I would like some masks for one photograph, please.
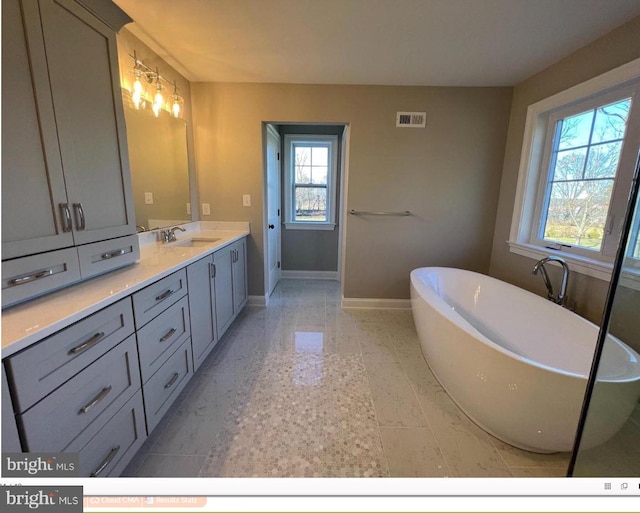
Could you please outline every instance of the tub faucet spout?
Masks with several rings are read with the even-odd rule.
[[[532,270],[532,274],[538,274],[539,270],[548,292],[547,298],[557,304],[564,306],[566,300],[566,296],[569,274],[569,269],[565,261],[561,258],[553,256],[549,256],[538,261],[534,266]],[[563,273],[560,291],[558,295],[555,295],[547,272],[545,266],[546,263],[551,261],[556,262],[561,265],[563,269]]]

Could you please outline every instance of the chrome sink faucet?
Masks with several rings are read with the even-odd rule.
[[[183,228],[178,226],[166,230],[162,230],[160,233],[160,240],[164,243],[172,242],[177,240],[176,238],[175,231],[178,230],[185,232],[187,231]]]
[[[566,293],[569,275],[569,269],[565,261],[561,258],[553,256],[549,256],[538,261],[534,266],[532,270],[532,274],[537,274],[539,270],[543,280],[548,291],[547,298],[557,304],[564,306],[566,299]],[[559,263],[563,269],[563,273],[560,291],[557,296],[554,294],[552,285],[545,267],[543,266],[550,261]]]

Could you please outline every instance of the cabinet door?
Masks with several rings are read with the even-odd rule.
[[[215,269],[214,287],[217,334],[219,340],[233,320],[235,312],[234,307],[233,291],[232,246],[228,246],[217,251],[213,254]]]
[[[233,283],[234,305],[234,311],[236,315],[246,304],[247,298],[246,262],[246,239],[242,239],[233,244],[233,250],[235,253],[233,261]]]
[[[115,34],[111,29],[75,2],[68,0],[41,0],[39,4],[56,122],[68,199],[73,210],[74,226],[74,240],[76,245],[99,241],[135,233],[135,221],[131,196],[130,177],[117,57]]]
[[[209,256],[192,264],[187,267],[187,274],[189,305],[194,371],[198,369],[200,365],[213,348],[217,342],[215,318],[216,312],[214,296],[213,273],[213,257]]]
[[[61,205],[67,204],[67,199],[58,144],[37,2],[2,1],[2,219],[2,259],[8,259],[73,246],[73,240],[69,220],[65,222],[65,211]]]
[[[3,366],[1,366],[2,392],[1,391],[2,415],[2,419],[1,423],[2,429],[2,442],[1,449],[2,453],[13,453],[22,452],[22,450],[13,409],[11,398],[7,381]]]

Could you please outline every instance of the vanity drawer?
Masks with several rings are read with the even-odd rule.
[[[130,461],[147,437],[145,425],[142,394],[140,390],[92,437],[82,435],[77,438],[66,448],[64,452],[78,453],[80,462],[79,475],[83,477],[95,477],[118,476]]]
[[[162,365],[167,359],[180,345],[184,340],[190,336],[190,327],[188,301],[188,296],[184,297],[146,325],[137,332],[138,346],[142,383],[146,382]]]
[[[85,245],[77,247],[80,266],[80,273],[84,279],[111,271],[118,268],[135,263],[140,257],[139,244],[137,234]]]
[[[193,374],[190,339],[187,339],[182,345],[143,386],[146,421],[149,435],[171,406]]]
[[[140,291],[133,294],[133,304],[136,328],[139,329],[160,313],[186,295],[187,291],[186,270],[181,268],[181,270],[166,277]]]
[[[134,332],[133,312],[130,299],[126,298],[70,326],[17,354],[5,360],[6,367],[12,382],[15,400],[14,405],[17,412],[23,412],[64,383]]]
[[[106,421],[121,408],[140,387],[140,380],[135,336],[132,335],[101,357],[55,391],[18,417],[27,452],[60,452],[104,412],[108,412],[102,418]]]
[[[2,308],[47,293],[75,282],[81,279],[77,248],[70,248],[2,262]]]

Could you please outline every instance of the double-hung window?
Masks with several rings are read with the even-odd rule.
[[[284,157],[285,177],[284,186],[285,208],[285,228],[290,229],[331,230],[335,227],[337,158],[337,136],[307,135],[286,135],[284,141],[285,146]]]
[[[620,235],[640,145],[640,63],[635,62],[604,76],[593,80],[529,107],[510,241],[511,251],[534,258],[555,253],[565,257],[578,272],[607,279],[620,241]],[[636,259],[640,257],[639,243],[633,245]]]

